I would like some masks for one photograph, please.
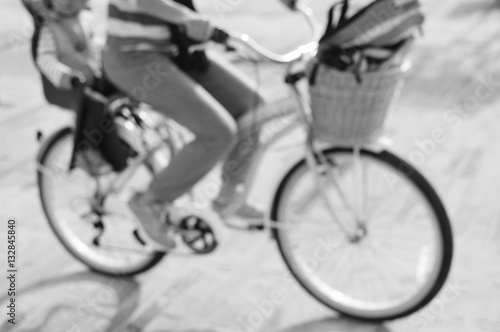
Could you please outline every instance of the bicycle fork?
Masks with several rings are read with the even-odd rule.
[[[354,208],[347,198],[335,177],[331,166],[336,166],[323,153],[321,150],[317,150],[314,145],[314,137],[312,131],[308,129],[306,144],[305,158],[310,170],[312,171],[316,184],[317,193],[325,206],[341,230],[350,242],[358,242],[367,235],[366,220],[366,216],[362,215],[357,215]],[[332,183],[344,207],[351,211],[351,218],[355,223],[350,223],[343,221],[338,215],[327,193],[327,183]],[[301,120],[306,126],[306,128],[310,128],[311,121],[310,116],[311,112],[309,103],[301,94],[295,82],[290,82],[290,87],[298,103],[300,112],[299,112]],[[361,185],[356,184],[361,190],[361,204],[359,204],[362,211],[366,211],[366,201],[363,188],[365,183],[364,174],[361,164],[360,153],[360,146],[354,147],[353,162],[355,168],[355,172],[362,175],[354,177],[361,180]],[[324,181],[325,176],[328,181]]]
[[[353,205],[348,199],[339,183],[334,172],[337,165],[334,160],[327,158],[323,152],[315,150],[313,136],[309,132],[306,145],[306,161],[313,175],[316,185],[317,194],[335,222],[350,242],[355,243],[363,239],[367,235],[366,221],[363,211],[366,211],[366,200],[364,196],[364,186],[365,182],[364,175],[360,158],[360,146],[355,146],[353,156],[353,163],[355,175],[354,188],[354,193],[359,191],[355,189],[361,189],[360,198]],[[350,218],[351,222],[342,219],[338,214],[332,202],[331,196],[327,193],[332,186],[338,197],[343,208],[350,212]],[[361,212],[357,214],[358,208]]]

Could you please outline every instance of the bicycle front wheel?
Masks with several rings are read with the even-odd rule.
[[[408,315],[430,302],[443,286],[451,265],[453,243],[450,224],[445,210],[438,196],[421,174],[410,165],[396,156],[386,151],[379,153],[364,150],[354,153],[353,149],[336,148],[322,151],[324,157],[319,170],[310,170],[305,161],[300,162],[289,172],[280,185],[273,204],[272,217],[278,225],[274,232],[281,253],[289,269],[304,289],[317,299],[332,309],[351,317],[375,321],[393,319]]]

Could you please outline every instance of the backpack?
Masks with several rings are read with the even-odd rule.
[[[404,35],[407,31],[420,26],[424,22],[424,17],[420,10],[420,4],[418,0],[376,0],[363,8],[350,18],[347,18],[347,14],[350,4],[350,0],[342,0],[330,9],[326,31],[320,41],[320,44],[327,45],[336,45],[343,48],[354,47],[363,47],[368,45],[377,46],[381,46],[394,44],[397,39],[398,34]],[[341,7],[341,13],[338,23],[333,22],[334,13],[337,9],[337,7]]]
[[[353,71],[360,82],[360,72],[368,70],[375,70],[399,51],[406,49],[414,38],[415,31],[419,30],[425,18],[420,9],[420,4],[418,0],[375,0],[350,17],[346,16],[350,6],[350,0],[342,0],[332,6],[328,13],[328,22],[324,33],[319,42],[318,53],[316,57],[318,62],[341,71]],[[317,66],[314,66],[310,78],[310,83],[314,85]]]

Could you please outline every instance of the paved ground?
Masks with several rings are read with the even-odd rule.
[[[445,202],[454,226],[456,246],[454,263],[446,291],[429,306],[413,316],[381,325],[371,325],[338,318],[301,291],[287,293],[287,300],[254,330],[287,332],[304,331],[479,331],[500,332],[500,212],[498,201],[500,194],[500,115],[497,111],[500,107],[500,42],[500,5],[494,0],[425,0],[428,17],[424,36],[414,52],[414,69],[409,76],[404,93],[388,123],[387,132],[394,140],[393,151],[415,162],[435,186]],[[36,191],[34,159],[38,146],[35,140],[36,129],[50,132],[71,121],[70,115],[46,105],[40,92],[39,80],[31,62],[28,49],[29,21],[16,0],[2,0],[0,15],[0,128],[3,138],[0,148],[0,219],[15,216],[19,221],[19,324],[11,331],[36,332],[83,331],[130,331],[163,332],[241,331],[241,319],[256,310],[253,301],[264,301],[279,284],[276,276],[285,270],[274,245],[265,235],[231,233],[225,248],[204,259],[173,257],[167,259],[151,272],[129,280],[115,280],[90,273],[64,251],[48,228]],[[295,18],[266,1],[217,1],[204,2],[202,10],[217,17],[225,25],[249,32],[264,44],[278,51],[292,48],[294,43],[307,38],[307,32]],[[256,186],[252,197],[261,203],[265,202],[282,169],[269,167],[294,158],[296,151],[271,153],[264,162],[261,180]],[[262,66],[263,83],[272,97],[284,91],[275,85],[281,81],[275,66]],[[311,1],[317,13],[323,13],[329,1]],[[103,16],[103,4],[93,0],[99,19]],[[1,307],[5,308],[4,282],[2,280]],[[0,331],[10,331],[1,319]],[[215,11],[216,5],[225,9],[225,13]],[[445,132],[437,140],[434,131]],[[0,238],[6,239],[2,229]]]

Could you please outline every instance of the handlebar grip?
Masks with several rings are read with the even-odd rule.
[[[223,30],[218,28],[214,28],[211,38],[212,41],[218,43],[222,44],[226,44],[230,36],[228,33]]]
[[[297,10],[298,0],[289,0],[287,1],[283,1],[284,3],[290,10],[295,11]]]

